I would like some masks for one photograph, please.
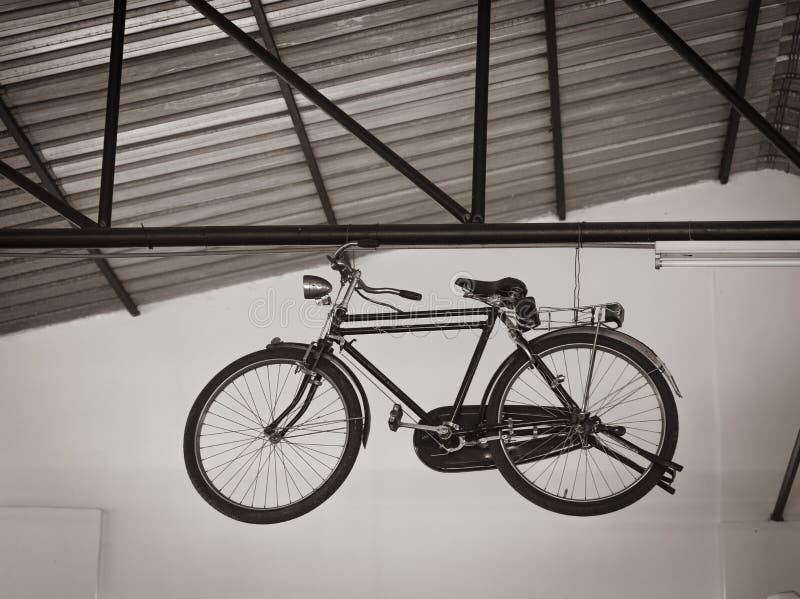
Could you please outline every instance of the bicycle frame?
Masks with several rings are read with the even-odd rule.
[[[267,428],[275,431],[278,425],[297,405],[307,389],[311,385],[303,405],[283,429],[288,429],[303,415],[312,400],[319,378],[315,373],[316,365],[324,352],[331,348],[334,342],[339,343],[341,350],[349,355],[404,405],[416,415],[422,424],[438,424],[429,421],[428,413],[366,357],[353,346],[353,342],[344,339],[348,336],[375,334],[480,329],[481,333],[454,401],[449,422],[455,422],[458,418],[489,338],[498,320],[507,326],[511,338],[528,356],[532,366],[542,375],[566,410],[572,413],[579,411],[578,405],[561,385],[561,381],[536,354],[531,353],[521,333],[517,328],[510,326],[502,307],[492,305],[487,307],[413,311],[348,314],[347,310],[350,300],[360,281],[360,270],[351,269],[348,274],[343,274],[339,292],[316,343],[310,345],[306,357],[304,369],[306,374],[291,404]],[[403,325],[397,324],[385,324],[362,326],[341,326],[350,323],[362,323],[379,321],[392,323],[417,320],[430,320],[438,318],[453,318],[461,319],[447,324],[424,323]],[[485,420],[488,397],[484,395],[480,404],[479,421],[482,428]]]
[[[381,334],[396,332],[406,333],[413,332],[480,329],[482,331],[455,399],[450,420],[454,423],[459,415],[476,370],[484,352],[489,337],[497,322],[499,309],[492,307],[469,309],[452,309],[390,313],[345,314],[332,326],[329,336],[343,338],[349,335]],[[402,404],[410,409],[423,423],[427,423],[427,413],[378,368],[353,346],[352,342],[343,342],[341,346],[343,351],[349,355],[364,368],[395,396]],[[462,318],[473,317],[466,321],[443,324],[381,325],[358,327],[341,327],[341,323],[379,321],[403,321],[423,319],[450,318]],[[473,320],[477,316],[485,316],[484,320]]]

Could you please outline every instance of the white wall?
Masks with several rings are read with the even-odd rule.
[[[99,556],[102,522],[102,511],[94,509],[34,508],[26,507],[0,507],[0,596],[16,599],[39,599],[47,597],[57,597],[61,599],[94,599],[97,593]]]
[[[800,270],[654,270],[652,250],[585,249],[582,254],[582,299],[585,303],[618,300],[626,306],[626,331],[648,343],[667,361],[686,398],[678,401],[681,429],[676,459],[685,465],[674,497],[657,490],[623,512],[591,519],[575,519],[545,512],[517,495],[496,472],[445,475],[428,470],[414,456],[409,432],[389,433],[384,423],[391,404],[370,386],[374,432],[348,480],[326,504],[296,521],[267,527],[240,524],[215,513],[193,490],[182,465],[181,444],[185,417],[197,393],[214,373],[238,356],[263,346],[274,336],[306,342],[315,332],[300,323],[301,293],[299,273],[147,306],[136,320],[120,312],[0,338],[3,390],[0,401],[0,505],[99,507],[105,511],[99,596],[103,599],[150,597],[403,597],[409,594],[453,593],[477,598],[501,589],[528,596],[669,597],[721,597],[724,588],[717,524],[731,520],[766,520],[800,419],[800,369],[796,368],[800,324],[791,307],[800,297]],[[425,291],[428,306],[458,301],[449,284],[460,272],[486,278],[517,275],[543,305],[571,305],[573,251],[566,249],[467,249],[381,252],[358,260],[367,281]],[[800,219],[800,179],[776,173],[755,173],[737,177],[726,187],[704,184],[571,214],[573,220]],[[464,331],[452,341],[440,336],[362,339],[359,346],[422,405],[430,408],[451,403],[477,335]],[[512,349],[505,335],[493,337],[470,398],[475,402],[493,369]],[[272,309],[288,314],[285,325],[257,326]],[[798,517],[796,497],[786,515]],[[331,277],[322,266],[314,273]]]
[[[800,521],[788,522],[735,522],[722,524],[720,528],[720,545],[723,558],[726,599],[750,599],[754,597],[763,597],[774,596],[786,591],[800,589],[800,525]]]

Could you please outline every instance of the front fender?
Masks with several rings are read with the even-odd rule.
[[[642,353],[656,365],[659,371],[663,373],[669,384],[674,392],[679,398],[683,397],[672,374],[671,374],[663,360],[648,346],[637,339],[618,330],[605,328],[600,327],[598,334],[606,338],[614,339],[632,346]],[[595,331],[595,327],[570,327],[567,328],[555,330],[533,339],[530,343],[534,343],[540,340],[553,338],[571,333],[577,329],[584,330],[589,329]]]
[[[367,397],[364,388],[347,364],[338,357],[329,351],[324,353],[322,359],[328,360],[336,367],[343,371],[355,388],[363,407],[362,445],[366,448],[371,422],[371,413]],[[305,351],[309,348],[309,343],[287,342],[275,338],[266,346],[269,347],[279,345],[300,349]]]

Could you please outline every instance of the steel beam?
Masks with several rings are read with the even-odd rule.
[[[123,54],[126,8],[126,0],[114,0],[114,8],[110,54],[103,149],[98,223],[102,227],[110,227],[111,220],[116,152]]]
[[[750,0],[746,20],[735,87],[736,92],[741,96],[745,97],[757,28],[762,0]],[[729,180],[740,122],[740,115],[735,109],[731,107],[719,174],[719,179],[722,184],[726,184]]]
[[[556,200],[556,210],[559,220],[566,220],[566,200],[563,152],[563,140],[561,114],[560,87],[558,68],[556,24],[554,0],[544,0],[544,7],[549,86],[550,98],[551,124]]]
[[[58,212],[77,227],[96,227],[96,223],[71,207],[61,192],[54,179],[23,131],[0,96],[0,118],[35,172],[41,181],[41,187],[12,169],[13,173],[8,173],[7,169],[11,168],[1,162],[4,176],[10,174],[18,179],[15,183]],[[111,267],[105,259],[96,259],[95,263],[119,299],[131,315],[136,316],[140,313],[137,306]],[[88,252],[94,256],[102,255],[99,250],[93,249]],[[8,178],[14,182],[14,178]]]
[[[692,67],[743,116],[768,138],[791,162],[800,168],[800,151],[796,148],[726,81],[641,0],[623,0],[638,16]]]
[[[266,65],[281,79],[296,89],[308,99],[355,136],[454,216],[462,223],[469,219],[469,213],[452,198],[387,146],[308,82],[214,8],[204,0],[185,0],[221,30],[236,41]]]
[[[290,116],[314,185],[318,195],[328,224],[333,225],[337,223],[333,209],[310,141],[307,134],[301,115],[290,86],[281,79],[276,77]],[[259,30],[266,49],[273,54],[280,60],[280,56],[262,4],[260,0],[250,0],[251,7],[254,13]]]
[[[98,228],[81,230],[61,229],[0,229],[0,248],[56,249],[61,248],[103,248],[275,246],[339,245],[353,240],[368,239],[390,246],[492,246],[546,244],[568,244],[653,243],[658,241],[741,240],[800,240],[800,221],[713,221],[709,222],[609,222],[553,223],[475,224],[466,227],[461,224],[430,225],[416,224],[365,225],[255,226],[211,226],[132,228]]]
[[[4,176],[15,185],[27,192],[43,203],[50,207],[74,225],[80,227],[96,227],[96,223],[81,213],[62,201],[52,193],[48,191],[21,173],[4,162],[0,160],[0,175]]]
[[[472,200],[470,222],[476,223],[485,222],[486,169],[487,157],[487,134],[490,40],[491,8],[491,0],[478,0],[478,15],[476,45],[476,66],[475,83],[473,153]]]
[[[54,195],[60,195],[60,190],[48,171],[44,166],[35,150],[2,98],[2,93],[0,93],[0,119],[4,124],[7,130],[16,143],[40,181],[42,186],[49,192]]]
[[[783,521],[784,510],[796,476],[800,462],[800,429],[795,441],[793,450],[790,457],[774,509],[770,517],[772,521]]]

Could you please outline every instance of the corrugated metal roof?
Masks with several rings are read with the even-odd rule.
[[[180,0],[129,0],[113,217],[115,226],[294,224],[324,223],[325,218],[276,81],[266,68]],[[476,3],[472,0],[278,0],[263,3],[283,60],[462,204],[470,203]],[[618,0],[558,0],[557,17],[568,210],[716,177],[729,109],[705,82]],[[97,216],[112,1],[57,2],[0,2],[0,82],[3,96],[74,206],[92,218]],[[487,219],[498,223],[555,211],[544,23],[541,3],[528,0],[494,0],[492,14]],[[339,223],[448,222],[453,218],[323,113],[297,97]],[[0,333],[122,307],[89,260],[5,258],[0,261]],[[305,254],[259,256],[110,259],[118,275],[138,304],[270,274],[313,260]],[[747,96],[775,121],[797,115],[798,78],[791,75],[797,0],[763,0]],[[648,3],[729,81],[734,81],[748,0],[655,0]],[[63,219],[3,179],[0,183],[0,227],[63,227]],[[733,172],[766,166],[769,145],[747,124],[742,124]],[[212,3],[239,26],[257,37],[257,27],[248,1],[219,0]],[[0,158],[35,179],[24,157],[4,130],[0,130]]]

